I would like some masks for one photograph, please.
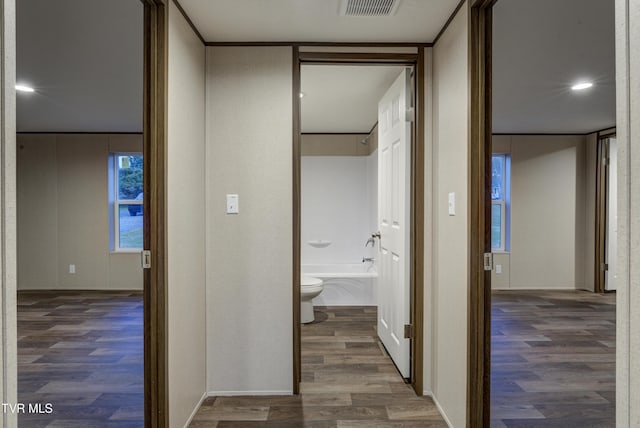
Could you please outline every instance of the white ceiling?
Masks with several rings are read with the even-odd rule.
[[[400,73],[403,66],[368,66],[308,65],[301,68],[301,88],[304,96],[301,100],[301,124],[302,132],[309,133],[347,133],[351,132],[368,133],[377,121],[377,112],[378,102]]]
[[[134,0],[58,0],[54,2],[39,0],[19,0],[17,5],[17,77],[19,82],[34,85],[35,94],[19,93],[17,98],[18,132],[140,132],[142,128],[143,19],[141,2]],[[600,0],[499,0],[494,8],[494,131],[502,133],[529,133],[588,132],[613,125],[615,120],[614,55],[614,13],[612,1]],[[185,10],[208,41],[263,41],[420,42],[433,41],[459,0],[403,0],[396,16],[385,18],[338,18],[338,0],[180,0]],[[303,73],[303,91],[308,93],[302,103],[304,132],[367,132],[375,121],[372,117],[384,76],[349,67],[322,75],[323,66]],[[595,87],[582,93],[573,93],[568,87],[579,78],[594,78]],[[340,102],[332,100],[348,93]],[[383,74],[386,66],[376,71]]]
[[[17,131],[23,132],[142,132],[143,77],[143,7],[139,0],[57,0],[53,1],[33,0],[20,0],[16,2],[17,12],[17,81],[35,87],[36,93],[17,93]]]
[[[615,125],[614,16],[614,2],[601,0],[499,0],[494,7],[493,26],[493,131],[500,133],[585,133]],[[571,85],[581,79],[593,80],[594,84],[592,88],[583,92],[575,92],[570,89]]]
[[[346,42],[414,42],[423,43],[432,42],[455,8],[459,0],[402,0],[395,16],[385,17],[344,17],[338,16],[340,0],[180,0],[180,3],[205,40],[211,42],[267,41]]]

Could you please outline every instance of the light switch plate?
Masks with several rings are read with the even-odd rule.
[[[227,208],[226,211],[227,214],[238,214],[239,212],[239,198],[238,194],[227,194],[226,197]]]
[[[455,194],[456,193],[452,192],[448,194],[448,212],[449,216],[455,216],[455,209],[456,211],[455,204]]]
[[[496,274],[502,274],[502,265],[498,264],[495,265],[495,270]]]

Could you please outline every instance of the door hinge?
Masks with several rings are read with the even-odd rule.
[[[406,109],[405,114],[405,121],[408,122],[414,122],[415,120],[415,109],[412,107],[410,107]]]
[[[405,324],[404,327],[404,338],[407,339],[412,339],[413,337],[413,328],[411,324]]]
[[[484,258],[484,270],[487,271],[492,271],[493,269],[493,254],[491,253],[484,253],[483,260]]]
[[[141,264],[143,269],[150,269],[151,267],[151,251],[149,250],[143,250],[141,253]]]
[[[601,271],[606,271],[604,272],[608,271],[609,266],[608,265],[607,263],[602,263],[601,266]]]

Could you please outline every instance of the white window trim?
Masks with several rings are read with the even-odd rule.
[[[492,156],[499,156],[503,158],[502,191],[502,199],[498,200],[492,200],[490,203],[500,205],[501,219],[501,227],[500,246],[491,248],[491,252],[504,253],[508,252],[506,243],[507,241],[507,224],[509,220],[507,217],[507,204],[510,199],[510,178],[511,173],[510,168],[510,153],[493,153]]]
[[[506,252],[505,248],[506,248],[506,217],[506,202],[503,200],[494,200],[491,205],[500,205],[501,219],[501,224],[500,247],[492,247],[492,252]]]
[[[119,245],[120,240],[119,217],[120,205],[143,205],[144,201],[143,200],[119,199],[118,184],[118,157],[123,156],[142,156],[142,152],[115,152],[111,154],[112,159],[111,166],[113,173],[113,223],[114,227],[113,232],[113,253],[140,253],[145,248],[130,248],[132,247],[122,248]]]

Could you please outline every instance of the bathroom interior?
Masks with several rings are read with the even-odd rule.
[[[376,335],[376,321],[378,306],[378,258],[380,250],[378,216],[378,102],[405,70],[405,66],[397,65],[313,65],[301,66],[301,273],[301,291],[302,353],[303,363],[338,353],[343,357],[343,347],[364,349],[368,346],[393,368],[389,376],[395,380],[400,378]],[[353,336],[353,342],[335,341],[322,336]],[[316,379],[324,375],[315,373]],[[353,355],[347,358],[361,358]]]

